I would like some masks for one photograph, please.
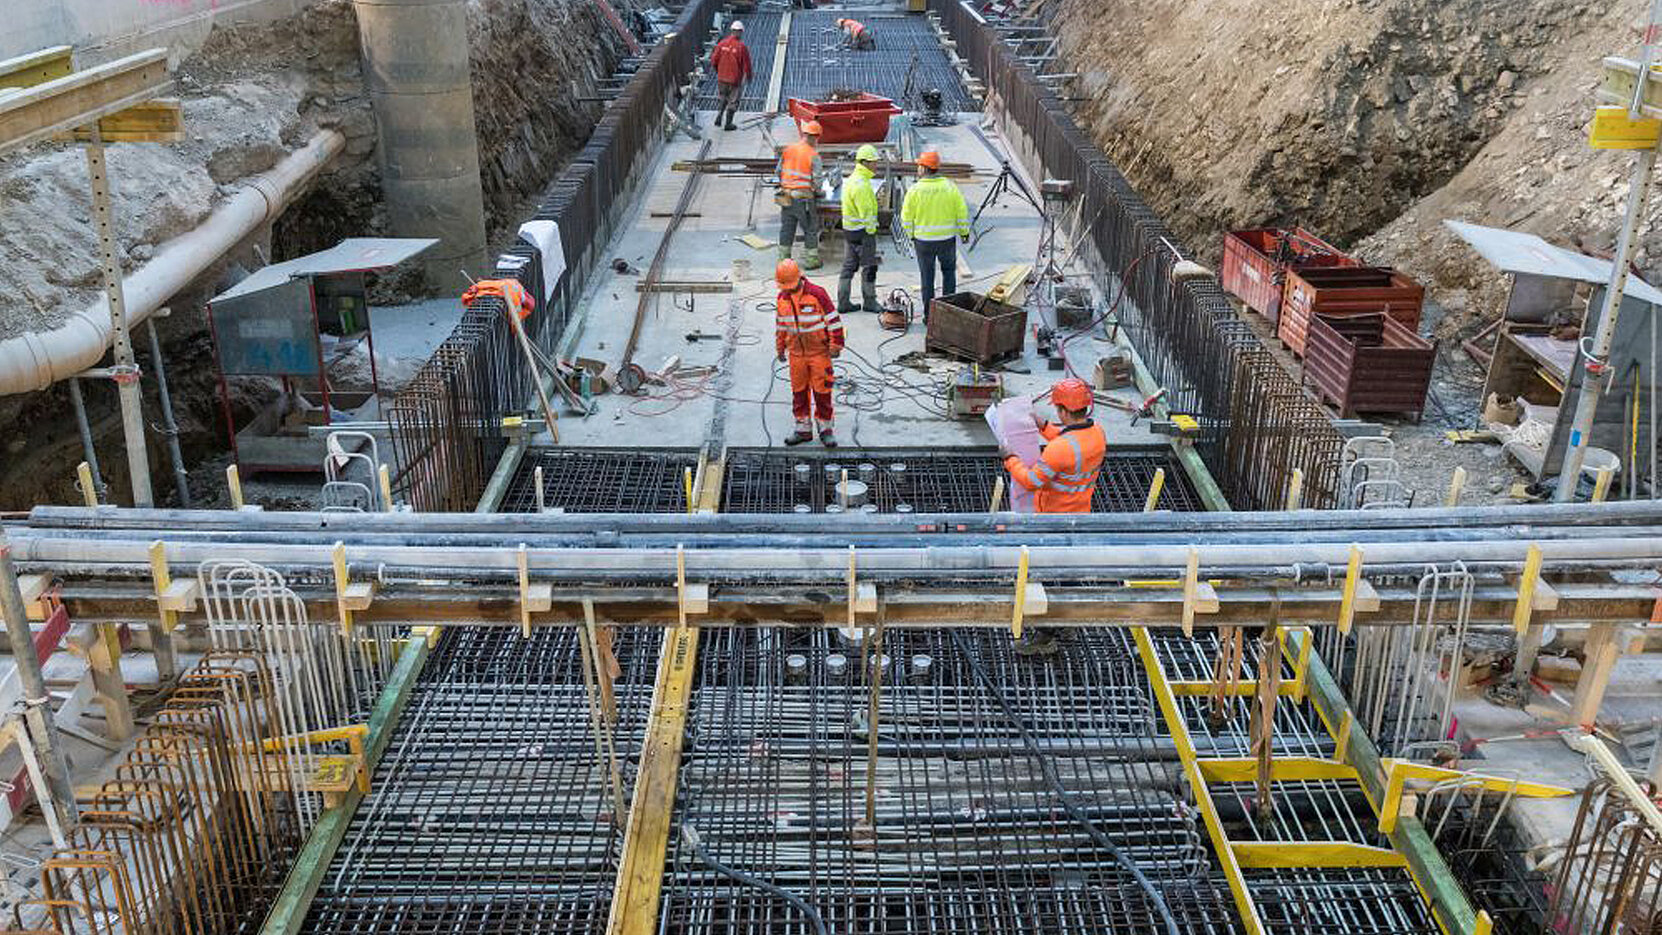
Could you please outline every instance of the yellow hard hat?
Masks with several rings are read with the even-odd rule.
[[[856,152],[855,157],[858,162],[875,162],[880,158],[878,152],[874,146],[870,144],[864,144]]]

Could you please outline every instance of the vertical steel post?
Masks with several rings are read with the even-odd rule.
[[[1642,150],[1631,179],[1624,223],[1619,233],[1610,281],[1607,286],[1603,310],[1598,320],[1590,350],[1584,338],[1578,346],[1584,369],[1584,378],[1578,391],[1567,447],[1554,497],[1556,502],[1569,502],[1575,498],[1586,451],[1593,429],[1598,401],[1608,378],[1608,357],[1619,313],[1639,225],[1643,217],[1658,153],[1655,146]],[[1642,105],[1651,77],[1651,67],[1662,22],[1662,0],[1652,0],[1634,92],[1629,104],[1629,116],[1636,119],[1642,116]]]
[[[82,492],[90,494],[100,502],[107,500],[108,496],[107,484],[103,480],[99,466],[79,378],[73,377],[67,381],[72,404],[72,409],[83,449],[83,457],[87,465],[91,476],[92,490]]]
[[[102,138],[98,123],[89,124],[92,141],[86,147],[86,157],[91,181],[93,216],[100,244],[104,288],[110,311],[114,378],[117,385],[126,444],[133,505],[142,508],[154,506],[141,407],[140,372],[136,366],[126,320],[121,267],[116,251],[110,188]]]
[[[47,780],[48,788],[35,791],[43,809],[55,809],[64,828],[73,825],[78,815],[67,764],[56,726],[50,712],[50,701],[27,615],[9,543],[0,538],[0,611],[4,616],[12,654],[19,674],[24,703],[24,721]]]
[[[161,346],[152,317],[145,321],[153,367],[155,373],[162,417],[162,431],[167,441],[169,456],[181,509],[192,509],[192,504],[187,475],[178,439],[179,432],[170,398]]]

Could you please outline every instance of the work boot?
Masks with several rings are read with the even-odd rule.
[[[736,128],[734,120],[736,114],[736,110],[731,110],[727,112],[726,121],[724,125],[724,129],[729,131],[737,129]]]
[[[1060,649],[1053,634],[1048,629],[1033,627],[1026,629],[1014,648],[1017,654],[1023,656],[1046,656],[1055,654]]]
[[[875,283],[868,283],[862,280],[862,310],[870,312],[877,312],[881,310],[878,300]]]
[[[820,431],[819,438],[823,446],[827,448],[836,448],[838,444],[832,428],[828,426]]]
[[[884,311],[883,307],[875,302],[866,302],[859,307],[861,311],[874,314],[880,314]]]
[[[836,301],[839,314],[846,315],[851,314],[855,309],[850,299],[851,287],[851,280],[844,278],[839,278]]]
[[[814,248],[805,250],[804,257],[801,265],[804,270],[815,270],[821,268],[823,265],[818,248]]]
[[[780,261],[788,260],[792,258],[792,246],[789,244],[780,244],[778,248],[778,256]]]
[[[798,429],[784,440],[784,444],[792,447],[809,442],[813,439],[813,434],[808,429]]]

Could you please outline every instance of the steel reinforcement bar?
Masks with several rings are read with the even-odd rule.
[[[1110,273],[1122,283],[1131,304],[1121,322],[1173,411],[1192,414],[1202,425],[1195,447],[1231,504],[1239,508],[1270,509],[1279,506],[1295,468],[1303,471],[1305,506],[1320,508],[1335,506],[1342,439],[1318,403],[1310,399],[1236,314],[1214,279],[1173,280],[1173,269],[1189,253],[1070,114],[1069,109],[970,4],[961,0],[928,0],[963,57],[1037,155],[1045,176],[1072,180],[1081,201],[1080,222]]]

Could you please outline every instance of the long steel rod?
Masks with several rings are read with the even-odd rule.
[[[174,413],[167,381],[165,363],[153,316],[145,321],[153,368],[155,373],[162,421],[161,431],[165,437],[180,506],[184,509],[192,509],[192,504],[187,473],[179,442],[179,429]]]

